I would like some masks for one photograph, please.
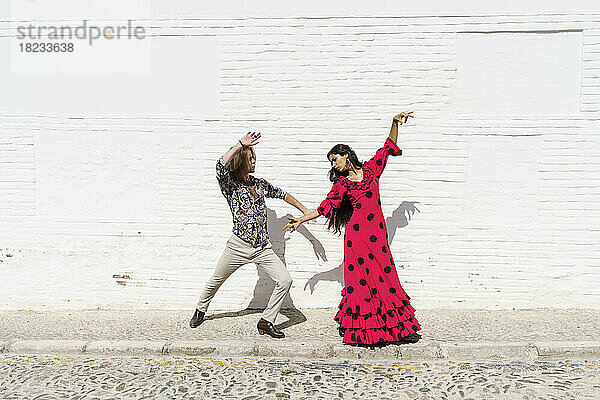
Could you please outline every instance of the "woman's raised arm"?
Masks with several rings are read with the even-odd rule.
[[[392,124],[389,135],[390,140],[391,140],[395,143],[397,143],[398,131],[398,124],[402,125],[402,124],[407,122],[408,118],[414,118],[413,113],[414,112],[403,112],[394,116]]]

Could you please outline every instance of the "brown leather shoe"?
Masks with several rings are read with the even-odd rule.
[[[285,336],[286,335],[282,332],[276,329],[272,323],[266,320],[261,318],[257,325],[257,328],[260,335],[266,334],[274,338],[284,338]]]
[[[189,323],[189,324],[191,328],[195,328],[199,326],[204,320],[205,313],[200,311],[197,308],[192,318]]]

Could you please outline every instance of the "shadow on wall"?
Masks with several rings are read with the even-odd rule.
[[[255,286],[252,299],[244,311],[222,313],[211,316],[206,319],[214,319],[239,316],[263,312],[275,287],[275,282],[263,271],[257,268],[259,278]],[[287,269],[287,264],[285,256],[287,238],[285,238],[283,228],[288,222],[288,216],[291,217],[291,213],[280,217],[279,218],[274,210],[267,208],[267,213],[269,236],[274,252],[281,260]],[[275,326],[279,329],[283,329],[306,321],[306,317],[295,306],[288,292],[282,305],[281,314],[288,318],[289,320]],[[313,246],[313,250],[317,259],[321,258],[327,262],[326,252],[323,246],[308,230],[305,226],[301,226],[297,231],[305,237]]]
[[[389,244],[391,245],[395,236],[397,229],[407,226],[410,219],[415,212],[420,212],[415,205],[419,202],[411,202],[403,201],[393,212],[390,217],[386,218],[386,224]],[[338,282],[342,287],[344,286],[343,275],[343,262],[335,268],[328,271],[318,273],[309,279],[305,285],[304,290],[309,286],[312,295],[318,282],[323,281],[331,281]]]
[[[264,310],[276,283],[269,276],[257,268],[259,277],[253,292],[253,297],[246,309],[240,311],[221,313],[209,316],[208,320],[260,313]],[[289,214],[279,217],[274,210],[267,208],[268,227],[270,239],[275,253],[287,267],[285,255],[286,249],[286,239],[282,228],[287,224]],[[419,203],[403,201],[386,220],[387,231],[390,245],[394,239],[397,229],[405,227],[416,212],[420,212],[415,205]],[[285,297],[281,313],[289,319],[276,326],[280,330],[306,321],[304,314],[297,309],[288,293]],[[339,266],[331,270],[316,274],[308,280],[304,288],[310,287],[311,295],[319,281],[334,281],[343,286],[343,261]],[[308,230],[305,226],[301,225],[297,231],[305,237],[312,245],[316,258],[327,261],[326,253],[322,244]]]

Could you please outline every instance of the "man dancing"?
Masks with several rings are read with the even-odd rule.
[[[274,280],[276,285],[257,327],[259,334],[267,334],[274,338],[285,338],[284,333],[275,328],[274,323],[284,300],[292,284],[292,279],[284,264],[274,252],[268,237],[266,204],[264,197],[279,198],[294,206],[304,214],[310,211],[290,194],[272,185],[264,179],[249,175],[255,171],[256,155],[253,146],[257,144],[261,136],[260,132],[248,132],[217,161],[216,168],[217,179],[222,193],[227,200],[233,216],[233,232],[211,278],[208,280],[197,304],[197,308],[190,322],[190,327],[195,328],[202,323],[210,303],[218,289],[232,273],[245,264],[254,263]]]

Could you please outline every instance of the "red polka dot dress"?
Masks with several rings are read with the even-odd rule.
[[[344,330],[343,342],[357,344],[376,344],[396,341],[419,330],[421,326],[414,315],[415,311],[400,283],[388,242],[387,231],[379,194],[379,179],[385,167],[389,155],[397,156],[403,153],[388,137],[383,148],[378,150],[373,158],[363,164],[363,181],[353,182],[341,176],[318,208],[319,213],[330,219],[332,210],[339,207],[345,195],[353,204],[353,213],[345,229],[344,242],[344,276],[345,286],[343,290],[339,310],[334,319]]]

